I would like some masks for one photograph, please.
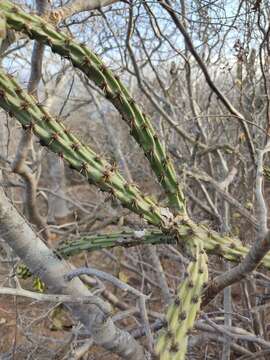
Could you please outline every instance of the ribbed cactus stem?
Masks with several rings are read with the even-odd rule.
[[[113,233],[92,235],[80,237],[79,239],[73,240],[66,240],[60,243],[57,248],[57,252],[61,254],[63,257],[67,257],[75,255],[85,251],[89,252],[99,250],[105,249],[109,249],[117,246],[126,247],[136,246],[141,245],[145,245],[172,244],[176,244],[176,239],[170,236],[158,231],[147,231],[132,231]]]
[[[143,195],[134,185],[127,183],[114,166],[110,164],[104,159],[101,158],[87,146],[81,143],[74,135],[69,132],[61,122],[57,121],[48,114],[41,106],[37,104],[34,98],[23,91],[12,77],[0,72],[0,106],[13,115],[19,120],[26,131],[31,131],[40,139],[40,143],[59,155],[61,159],[65,160],[71,167],[79,172],[87,178],[89,182],[97,185],[101,190],[109,192],[113,196],[119,199],[125,207],[144,217],[144,219],[152,224],[167,227],[166,223],[166,219],[162,213],[162,208],[159,208],[150,198]]]
[[[65,257],[72,256],[81,252],[86,251],[90,252],[96,250],[107,249],[115,247],[130,247],[140,245],[147,245],[151,244],[155,245],[162,244],[174,244],[176,241],[176,237],[164,234],[160,231],[147,231],[140,237],[135,236],[133,231],[128,232],[122,232],[116,233],[84,236],[78,239],[63,241],[57,249],[61,255]],[[223,237],[211,230],[204,228],[200,238],[203,242],[205,251],[209,254],[214,254],[232,262],[237,263],[246,256],[250,249],[248,246],[243,246],[239,239],[228,237],[229,236]],[[261,266],[267,269],[270,269],[270,254],[267,254],[262,261]],[[184,237],[178,241],[184,241]]]
[[[174,302],[169,306],[166,317],[167,326],[159,337],[156,344],[156,352],[159,356],[160,360],[184,360],[187,349],[188,337],[193,327],[198,313],[200,309],[201,297],[203,288],[208,280],[208,276],[207,257],[203,249],[201,239],[193,239],[194,249],[193,255],[194,259],[188,266],[185,278],[180,285]]]
[[[106,66],[98,56],[82,44],[79,44],[67,35],[61,32],[45,20],[36,15],[26,13],[22,9],[8,1],[2,1],[0,4],[0,10],[5,14],[8,26],[13,29],[24,33],[31,38],[42,42],[51,47],[52,51],[70,60],[74,67],[78,68],[92,81],[101,89],[107,99],[114,105],[130,128],[131,134],[142,148],[151,166],[168,197],[170,206],[176,210],[185,212],[185,199],[178,183],[175,171],[171,161],[159,139],[147,115],[143,113],[120,80]]]

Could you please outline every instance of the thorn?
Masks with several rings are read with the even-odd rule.
[[[28,123],[30,124],[24,126],[25,131],[26,130],[29,130],[30,132],[34,132],[36,127],[36,124],[32,122]]]
[[[13,6],[11,10],[11,12],[15,13],[19,13],[19,8],[17,6]]]
[[[48,45],[51,49],[53,53],[55,52],[54,47],[52,40],[48,37],[47,36],[46,41]]]
[[[154,152],[152,148],[147,151],[145,151],[145,156],[150,160],[153,158]]]
[[[141,128],[142,130],[146,130],[148,127],[147,123],[144,122],[141,126]]]
[[[130,203],[131,203],[131,205],[134,209],[138,209],[139,208],[137,199],[132,199]]]
[[[112,175],[111,171],[108,169],[104,171],[102,177],[102,178],[104,182],[110,182],[110,179]]]
[[[170,351],[175,353],[179,351],[180,348],[178,343],[172,343],[171,348],[170,346]]]
[[[64,41],[65,46],[69,46],[72,40],[72,38],[66,37]]]
[[[199,302],[199,298],[196,294],[195,296],[193,296],[191,300],[193,302],[191,303],[197,304]]]
[[[6,92],[2,89],[0,89],[0,98],[5,100],[6,98]]]
[[[106,97],[109,96],[109,88],[107,82],[104,80],[100,85],[101,90],[104,92]]]
[[[164,181],[165,177],[164,173],[161,173],[158,178],[158,182],[161,183]]]
[[[162,165],[164,168],[168,166],[168,162],[169,158],[167,157],[163,159],[162,158],[161,164],[162,162]]]
[[[80,143],[73,143],[71,146],[71,147],[74,151],[78,151],[80,149],[81,145]]]
[[[43,121],[47,123],[49,123],[51,120],[49,116],[48,115],[44,115],[42,118],[42,122]]]
[[[122,105],[123,103],[123,99],[121,94],[119,90],[116,90],[113,95],[112,99],[114,100],[118,100]]]
[[[174,303],[178,308],[181,304],[181,299],[178,297],[176,297],[174,301]]]
[[[116,192],[114,188],[110,188],[109,192],[112,198],[114,199],[116,196]]]
[[[129,100],[130,105],[132,105],[132,107],[135,103],[135,102],[134,98],[130,97]]]
[[[87,56],[85,56],[83,57],[82,66],[90,66],[91,64],[91,59]]]
[[[107,69],[106,65],[102,63],[99,67],[99,70],[102,72],[106,71]]]
[[[150,205],[149,209],[151,213],[154,213],[156,210],[156,206],[154,205]]]
[[[87,176],[88,178],[88,169],[89,171],[88,166],[89,165],[85,162],[84,161],[81,165],[80,171],[79,171],[82,175],[84,172],[84,176]]]
[[[27,111],[29,109],[30,105],[28,101],[23,101],[20,105],[20,109],[23,111]]]
[[[69,135],[70,133],[70,129],[69,129],[65,127],[64,130],[63,130],[66,135]]]
[[[49,140],[48,146],[50,146],[54,141],[58,141],[59,139],[59,134],[60,133],[56,132],[52,134],[51,137],[50,142]]]
[[[47,30],[47,24],[45,22],[41,22],[40,26],[42,30],[46,32]]]
[[[182,321],[186,320],[187,316],[186,312],[184,311],[182,311],[179,316],[179,319]]]

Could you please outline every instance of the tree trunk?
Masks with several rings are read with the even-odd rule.
[[[51,293],[65,294],[74,295],[74,297],[91,295],[86,286],[77,278],[69,282],[65,280],[64,275],[71,270],[71,266],[66,262],[58,258],[41,240],[34,232],[30,226],[26,221],[17,211],[7,198],[2,188],[0,188],[0,235],[5,241],[24,262],[34,274],[40,277],[48,287]],[[89,305],[78,304],[74,305],[71,304],[67,305],[71,310],[74,316],[83,323],[96,344],[102,346],[106,349],[120,355],[123,359],[136,360],[144,360],[145,356],[142,348],[129,333],[116,328],[111,318],[102,311],[102,307],[107,305],[100,298],[101,307],[93,304]]]

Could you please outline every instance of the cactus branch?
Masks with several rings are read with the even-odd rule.
[[[133,246],[146,245],[153,244],[151,245],[166,244],[172,244],[176,243],[176,239],[170,236],[158,231],[128,231],[130,232],[125,232],[105,234],[91,235],[82,237],[76,240],[67,240],[59,244],[57,250],[63,257],[67,257],[75,255],[80,253],[83,251],[88,251],[88,252],[105,249],[108,249],[119,246],[128,248]]]
[[[107,234],[87,235],[78,239],[62,241],[57,249],[57,250],[63,257],[67,257],[75,255],[85,251],[89,252],[104,249],[109,249],[115,247],[130,247],[142,245],[150,245],[172,244],[176,243],[176,239],[170,235],[164,234],[160,231],[146,231],[142,234],[137,234],[133,231],[129,231],[127,232],[123,232]],[[205,228],[204,236],[201,236],[204,246],[205,251],[209,254],[215,254],[220,256],[225,259],[235,263],[238,263],[240,259],[245,257],[250,250],[250,248],[241,244],[238,239],[234,239],[230,237],[222,237],[212,231],[208,231],[209,238],[206,237],[207,229]],[[268,253],[263,258],[260,265],[266,269],[270,269],[270,254]],[[224,241],[222,245],[218,246],[220,241]]]
[[[24,33],[31,38],[43,43],[51,47],[52,51],[65,58],[69,59],[73,66],[80,69],[83,73],[101,89],[105,97],[114,105],[131,129],[131,134],[142,148],[153,170],[165,191],[168,197],[170,206],[177,211],[185,211],[185,200],[181,189],[178,183],[175,171],[171,161],[159,139],[147,115],[143,113],[120,80],[106,66],[99,57],[83,45],[80,45],[66,35],[62,33],[50,24],[40,17],[32,14],[28,14],[18,7],[8,1],[2,1],[0,4],[0,9],[6,17],[8,26],[13,29]]]
[[[194,325],[196,316],[200,309],[201,297],[202,291],[207,282],[208,278],[207,257],[203,249],[201,240],[198,239],[193,241],[195,246],[194,255],[194,259],[188,266],[184,281],[180,284],[174,303],[169,306],[166,317],[166,327],[158,339],[156,346],[156,351],[159,356],[160,360],[184,360],[186,355],[188,340],[188,336]]]
[[[88,179],[89,182],[98,186],[102,191],[106,191],[120,200],[124,206],[130,209],[152,224],[168,230],[173,217],[169,210],[157,206],[151,198],[141,193],[135,185],[128,183],[110,163],[100,157],[87,146],[83,144],[70,132],[65,127],[58,119],[56,120],[50,116],[40,104],[30,95],[21,89],[13,77],[0,71],[0,106],[7,111],[12,113],[20,122],[26,131],[30,129],[40,140],[40,144],[47,147],[54,152],[67,162],[72,169],[76,170]]]

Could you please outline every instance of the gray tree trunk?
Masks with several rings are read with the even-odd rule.
[[[86,286],[77,278],[69,282],[64,279],[64,275],[71,270],[71,266],[66,262],[58,258],[41,240],[34,232],[30,226],[26,221],[17,211],[6,196],[2,188],[0,188],[0,235],[5,241],[24,262],[34,274],[40,277],[48,287],[51,293],[74,295],[74,297],[91,295]],[[108,350],[118,354],[124,359],[135,360],[141,360],[145,359],[143,348],[138,344],[130,334],[117,328],[110,317],[103,312],[101,307],[93,304],[89,305],[84,304],[70,304],[69,307],[76,318],[82,322],[95,342]],[[105,308],[106,304],[100,299],[101,303]]]

